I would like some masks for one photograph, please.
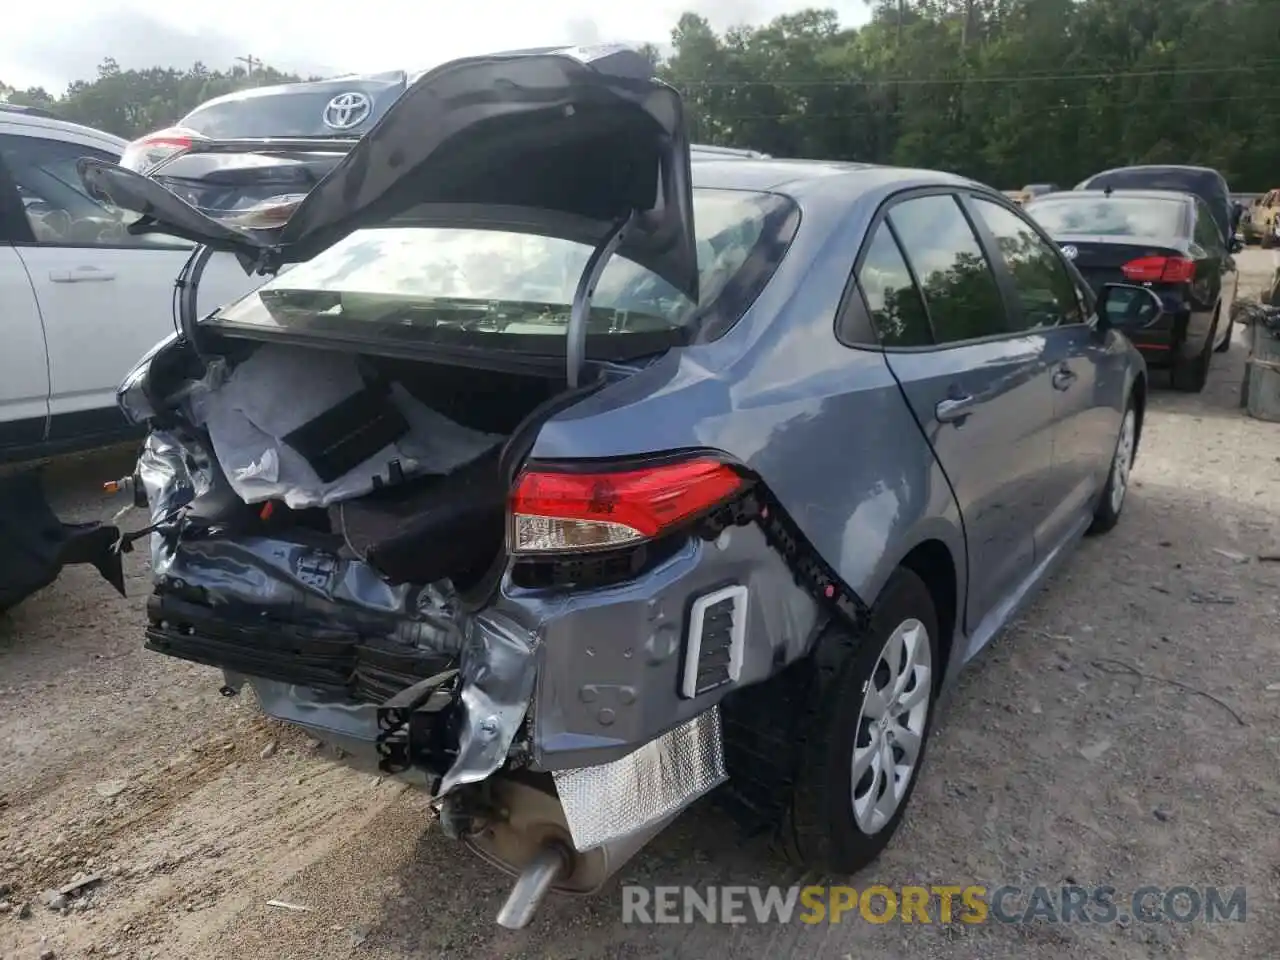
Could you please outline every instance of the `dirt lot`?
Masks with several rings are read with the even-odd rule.
[[[241,960],[440,957],[927,957],[1021,958],[1274,957],[1280,940],[1280,564],[1257,559],[1280,551],[1280,427],[1247,419],[1236,408],[1243,358],[1239,347],[1215,359],[1210,387],[1198,398],[1157,390],[1126,515],[1113,535],[1087,543],[1023,619],[968,672],[938,729],[909,820],[885,858],[856,883],[1110,884],[1125,892],[1145,884],[1247,886],[1249,920],[1242,924],[1019,925],[623,926],[617,885],[589,901],[552,901],[527,931],[511,934],[492,925],[505,882],[440,836],[423,797],[396,784],[344,770],[298,734],[256,718],[251,702],[218,696],[219,674],[143,652],[140,637],[147,572],[136,554],[128,566],[131,599],[120,599],[89,571],[73,570],[0,623],[0,957],[237,958]],[[690,813],[623,870],[624,879],[648,884],[794,883],[800,879],[705,806]],[[96,483],[128,471],[128,456],[107,455],[55,466],[50,478],[63,514],[84,518],[111,513]],[[80,873],[102,880],[58,911],[44,905],[42,892],[72,882]],[[1245,286],[1257,287],[1271,268],[1271,254],[1245,253]],[[271,899],[308,907],[305,912],[267,905]]]

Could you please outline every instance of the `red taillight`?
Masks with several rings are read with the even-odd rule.
[[[1157,282],[1176,283],[1189,282],[1194,279],[1196,264],[1194,260],[1178,257],[1148,256],[1129,261],[1120,268],[1127,279],[1137,282]]]
[[[188,149],[194,140],[200,138],[195,132],[179,127],[175,127],[155,132],[132,142],[126,148],[120,160],[120,165],[140,173],[146,173],[160,161],[180,151]]]
[[[729,466],[710,458],[698,458],[641,469],[590,472],[526,471],[520,477],[510,498],[511,532],[510,550],[514,553],[582,551],[607,548],[650,539],[726,500],[743,488],[743,478]]]

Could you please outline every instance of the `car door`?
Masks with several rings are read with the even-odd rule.
[[[878,219],[858,271],[890,367],[950,482],[961,511],[967,543],[970,578],[966,620],[970,633],[982,635],[979,624],[1014,599],[1035,568],[1035,531],[1049,508],[1043,491],[1051,465],[1052,392],[1044,365],[1044,337],[1011,331],[997,277],[955,193],[928,192],[897,199]]]
[[[1036,332],[1044,338],[1046,362],[1050,369],[1054,409],[1052,454],[1053,468],[1049,489],[1052,507],[1037,533],[1037,556],[1044,557],[1087,527],[1105,480],[1119,429],[1125,382],[1124,344],[1117,336],[1099,335],[1074,280],[1057,247],[1029,218],[990,198],[972,194],[967,203],[991,238],[1021,309],[1012,314],[1023,330]]]
[[[27,272],[12,243],[14,239],[25,235],[26,221],[16,189],[0,160],[0,345],[0,461],[18,456],[43,441],[47,425],[49,384],[43,329],[33,287]]]
[[[1228,334],[1227,330],[1238,286],[1238,272],[1236,260],[1216,229],[1211,210],[1205,202],[1197,198],[1195,202],[1195,222],[1193,226],[1193,239],[1205,251],[1207,264],[1212,272],[1207,279],[1211,288],[1209,303],[1216,301],[1218,305],[1215,342],[1221,342]]]
[[[0,134],[0,153],[17,187],[27,222],[26,237],[15,241],[14,248],[30,278],[43,320],[48,362],[49,443],[108,438],[128,427],[113,396],[120,380],[144,352],[172,330],[174,282],[190,252],[191,244],[159,235],[136,237],[127,233],[121,212],[90,199],[79,180],[75,162],[84,155],[109,160],[117,159],[94,147],[28,135]],[[200,308],[208,310],[250,291],[260,280],[248,278],[229,254],[212,258],[200,289]]]

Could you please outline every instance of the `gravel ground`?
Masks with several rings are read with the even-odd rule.
[[[1011,958],[1274,957],[1280,940],[1280,657],[1280,564],[1257,559],[1280,550],[1280,427],[1245,418],[1236,407],[1244,352],[1238,347],[1215,360],[1210,385],[1200,397],[1172,394],[1158,380],[1125,517],[1113,535],[1088,541],[1026,614],[968,671],[938,728],[911,813],[891,849],[856,884],[1110,884],[1124,892],[1146,884],[1247,887],[1246,923],[1065,925],[1029,924],[623,925],[616,883],[594,899],[550,901],[527,931],[510,933],[491,924],[506,888],[503,880],[442,837],[422,796],[397,784],[346,770],[295,732],[256,717],[251,703],[218,696],[219,674],[142,651],[140,636],[148,572],[136,554],[128,562],[129,599],[119,598],[90,571],[74,569],[0,621],[0,958],[95,957],[265,960],[438,957],[900,957]],[[799,878],[705,805],[690,812],[623,870],[623,879],[644,884],[792,884]],[[77,519],[111,514],[96,485],[130,469],[127,450],[53,465],[49,479],[59,511]],[[42,893],[80,875],[101,877],[60,911],[45,906]],[[1270,253],[1244,253],[1244,289],[1259,287],[1272,267]],[[273,899],[309,908],[303,911],[267,905]]]

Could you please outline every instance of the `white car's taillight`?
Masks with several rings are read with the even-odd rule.
[[[256,229],[268,229],[283,226],[307,194],[288,194],[270,198],[243,209],[238,209],[220,217],[225,222],[233,226]]]
[[[140,173],[146,173],[162,160],[178,152],[189,148],[194,140],[203,138],[198,132],[181,127],[171,127],[147,135],[134,141],[127,146],[120,160],[120,165]]]
[[[733,497],[744,488],[744,478],[728,465],[707,456],[636,469],[579,471],[559,469],[531,469],[521,473],[510,499],[509,551],[516,555],[599,551],[651,539]]]

